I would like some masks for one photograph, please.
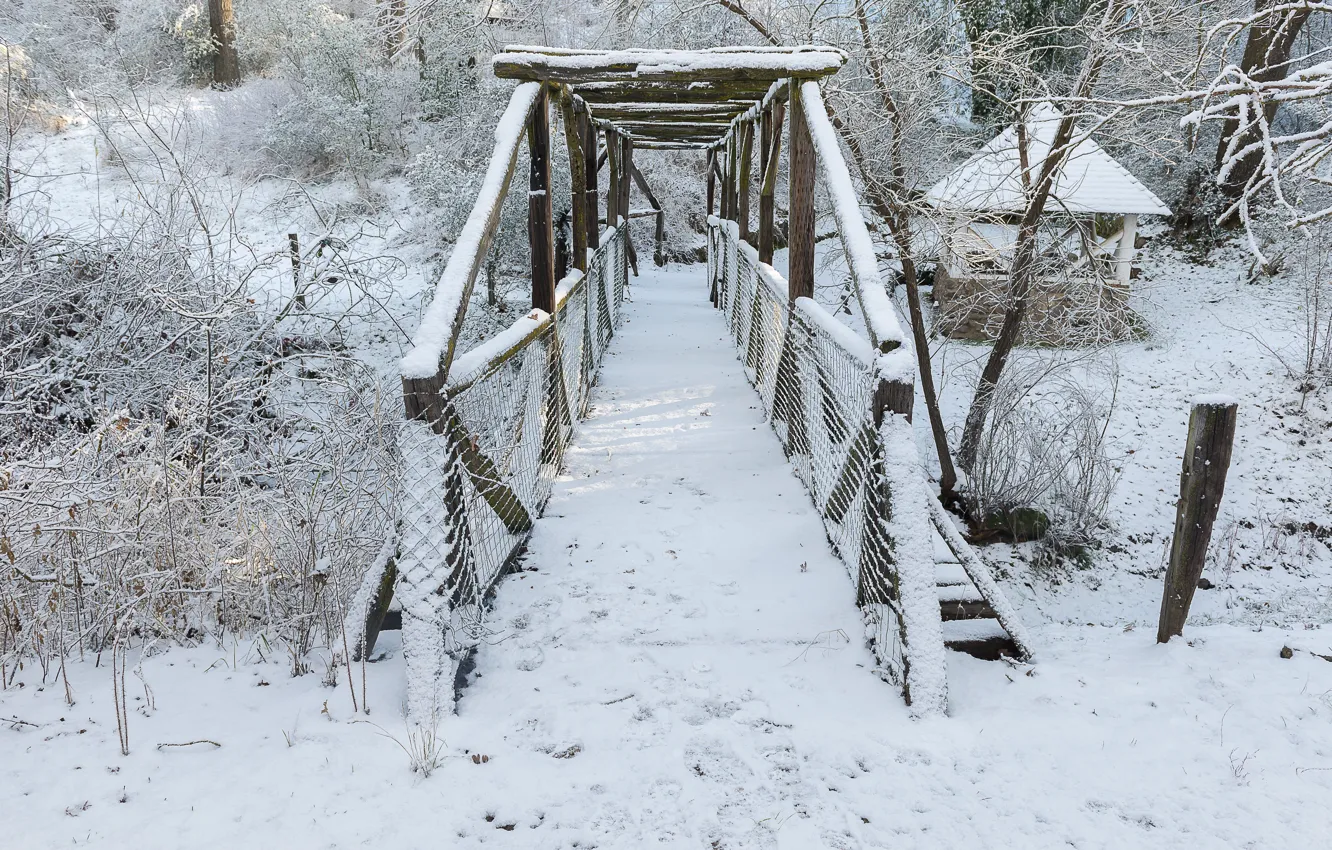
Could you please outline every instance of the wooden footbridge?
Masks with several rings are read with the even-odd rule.
[[[811,496],[832,548],[850,574],[880,675],[899,686],[916,713],[946,710],[945,646],[987,657],[1029,657],[1029,643],[1008,602],[931,493],[922,475],[910,420],[914,391],[914,360],[880,275],[877,259],[818,84],[847,61],[835,48],[792,48],[737,47],[700,51],[600,51],[511,46],[492,60],[497,77],[520,80],[496,129],[496,143],[478,199],[462,230],[401,370],[407,421],[400,431],[401,479],[397,539],[386,546],[356,596],[348,626],[358,653],[370,653],[396,595],[407,664],[409,715],[420,724],[452,709],[460,667],[490,634],[485,612],[499,580],[513,568],[542,512],[622,316],[628,287],[630,191],[636,150],[695,149],[705,156],[708,182],[707,267],[697,291],[723,313],[738,356],[793,469]],[[473,285],[496,228],[524,136],[528,142],[532,311],[494,338],[464,353],[456,350]],[[827,188],[866,327],[856,334],[814,301],[815,185],[820,174]],[[559,113],[568,149],[573,232],[570,269],[557,269],[553,230],[550,140],[552,107]],[[788,275],[773,269],[775,199],[783,143],[788,163]],[[609,165],[605,198],[598,184],[599,160]]]

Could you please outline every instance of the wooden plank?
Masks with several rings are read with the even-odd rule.
[[[815,227],[814,197],[816,156],[801,100],[800,87],[792,85],[789,90],[791,94],[789,203],[788,274],[789,298],[814,297]]]
[[[587,83],[573,86],[574,92],[594,107],[621,104],[644,104],[695,105],[710,106],[738,101],[756,102],[766,94],[770,84],[756,83],[701,83],[688,86],[665,84],[651,84],[623,81],[619,82]]]
[[[555,310],[555,264],[550,170],[549,109],[548,92],[543,87],[528,121],[528,141],[530,153],[528,231],[531,262],[532,288],[532,307],[551,313]]]
[[[817,78],[837,72],[845,61],[844,56],[830,52],[807,52],[788,64],[774,62],[771,54],[761,55],[733,53],[721,61],[694,62],[688,51],[674,51],[676,58],[660,60],[646,53],[634,57],[628,50],[612,54],[580,57],[581,61],[532,53],[499,53],[492,58],[492,70],[497,78],[572,84],[599,82],[666,82],[678,84],[731,82],[762,83],[768,84],[787,77]],[[660,57],[668,51],[653,51]]]
[[[1212,531],[1224,490],[1237,422],[1237,403],[1229,399],[1218,398],[1196,401],[1192,409],[1181,477],[1176,523],[1165,581],[1158,631],[1158,642],[1165,643],[1173,636],[1181,635],[1197,585],[1202,576]]]

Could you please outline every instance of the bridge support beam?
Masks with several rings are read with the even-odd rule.
[[[579,113],[580,130],[584,160],[585,186],[585,225],[587,229],[587,244],[594,252],[600,245],[598,177],[599,164],[598,157],[598,132],[587,111]]]
[[[638,266],[636,253],[629,224],[630,218],[630,201],[631,177],[634,169],[632,157],[633,151],[633,142],[631,137],[623,136],[621,140],[622,148],[620,179],[620,196],[619,205],[620,213],[624,219],[626,230],[626,253],[628,262],[632,267],[634,275],[638,276]]]
[[[565,89],[560,96],[560,106],[569,158],[571,202],[571,239],[572,267],[585,273],[587,269],[587,254],[589,230],[586,224],[586,158],[583,151],[582,119],[586,110],[579,110]]]
[[[747,242],[751,242],[750,221],[750,191],[752,179],[752,154],[754,131],[754,122],[746,122],[742,126],[738,143],[739,151],[739,170],[737,184],[737,216],[740,238]]]
[[[619,134],[613,130],[607,130],[605,134],[605,140],[607,152],[608,176],[606,210],[605,220],[608,228],[616,226],[618,222],[618,217],[623,214],[619,207],[620,198],[621,162],[622,147]]]
[[[716,148],[709,148],[707,152],[707,161],[706,165],[707,173],[707,188],[706,192],[707,210],[707,215],[711,217],[714,213],[714,209],[716,182]]]
[[[798,81],[794,80],[790,86],[790,148],[788,266],[789,295],[791,299],[814,296],[815,239],[815,219],[814,198],[816,155],[803,107]]]
[[[549,122],[549,94],[544,86],[537,99],[528,122],[528,139],[530,158],[528,233],[531,256],[532,288],[532,307],[551,313],[555,312],[555,284],[553,214],[551,192]]]
[[[780,157],[781,139],[785,105],[778,100],[764,113],[763,138],[761,149],[761,183],[759,200],[758,243],[757,247],[760,262],[771,264],[774,252],[775,232],[775,193]]]

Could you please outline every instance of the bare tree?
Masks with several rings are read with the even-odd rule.
[[[973,464],[995,390],[1010,355],[1019,338],[1037,265],[1037,237],[1040,221],[1050,199],[1057,175],[1078,140],[1075,136],[1077,113],[1069,110],[1057,123],[1047,157],[1040,163],[1030,162],[1028,172],[1035,177],[1025,181],[1026,203],[1019,222],[1010,274],[1008,304],[999,334],[983,369],[968,411],[958,452],[958,464],[968,472]],[[1120,0],[1109,0],[1087,13],[1085,33],[1085,53],[1077,76],[1070,87],[1069,97],[1084,100],[1092,96],[1104,65],[1114,49],[1117,39],[1137,28],[1137,16],[1125,15],[1128,4]],[[1022,150],[1026,145],[1023,121],[1017,123],[1021,160],[1029,162]]]

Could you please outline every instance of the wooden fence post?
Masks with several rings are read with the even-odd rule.
[[[1180,482],[1180,494],[1168,568],[1165,578],[1157,641],[1165,644],[1172,636],[1181,635],[1197,585],[1202,576],[1207,551],[1223,492],[1231,455],[1237,420],[1237,402],[1230,398],[1217,396],[1197,399],[1193,404]]]
[[[741,138],[739,149],[739,171],[737,185],[738,204],[737,209],[737,219],[739,226],[740,240],[748,242],[750,238],[750,188],[752,177],[752,147],[754,132],[753,122],[747,122],[742,125]]]
[[[814,296],[815,240],[815,220],[814,199],[816,155],[805,114],[798,81],[793,79],[790,86],[790,144],[788,278],[791,299]]]
[[[775,192],[780,161],[781,136],[785,107],[779,100],[770,107],[767,124],[768,142],[765,146],[762,158],[763,165],[759,200],[758,251],[760,262],[771,264],[774,252],[775,232]]]
[[[584,158],[585,193],[585,225],[587,229],[587,245],[595,252],[599,246],[600,229],[598,224],[599,214],[598,175],[598,131],[585,108],[579,115],[582,135],[582,150]]]
[[[528,123],[528,136],[530,164],[528,234],[531,253],[532,288],[532,306],[553,314],[555,310],[555,301],[553,211],[551,195],[548,92],[544,86],[537,98]]]
[[[572,266],[586,274],[587,268],[588,241],[589,229],[586,224],[586,170],[586,158],[583,152],[582,112],[578,110],[572,97],[566,89],[561,92],[560,105],[569,157],[571,201],[571,240]]]
[[[613,130],[606,130],[605,135],[607,153],[608,175],[606,211],[605,221],[608,228],[615,227],[619,216],[628,212],[619,210],[620,195],[621,165],[622,148],[619,138],[619,134]]]
[[[638,268],[636,251],[631,237],[630,218],[630,199],[631,177],[634,168],[632,159],[633,151],[633,141],[631,137],[625,135],[622,139],[622,156],[620,178],[620,198],[619,207],[625,223],[625,243],[628,262],[632,267],[634,276],[638,276]]]
[[[710,147],[707,152],[707,160],[706,164],[707,172],[707,187],[706,191],[707,209],[707,216],[712,216],[714,212],[716,181],[715,171],[716,167],[716,149]]]

